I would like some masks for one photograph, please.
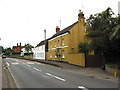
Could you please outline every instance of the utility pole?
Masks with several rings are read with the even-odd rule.
[[[47,44],[46,39],[46,30],[44,28],[44,32],[45,44],[45,61],[46,59],[46,42]]]

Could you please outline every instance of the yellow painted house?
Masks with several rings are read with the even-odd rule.
[[[56,34],[55,34],[50,38],[48,40],[48,52],[46,52],[46,59],[49,60],[53,60],[67,62],[71,64],[78,65],[84,67],[85,67],[85,55],[83,53],[79,53],[78,48],[79,43],[85,41],[86,41],[85,36],[87,33],[86,25],[84,21],[84,15],[80,10],[78,16],[78,21],[74,23],[66,28],[60,31],[60,30],[57,26],[56,29]],[[92,52],[88,53],[91,54],[95,54]]]

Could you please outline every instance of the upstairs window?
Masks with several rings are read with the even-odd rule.
[[[55,42],[55,49],[56,47],[56,40]]]
[[[60,46],[59,43],[59,39],[58,42],[58,48]]]
[[[50,42],[50,49],[52,49],[52,44]]]
[[[62,46],[64,46],[64,39],[62,39]]]

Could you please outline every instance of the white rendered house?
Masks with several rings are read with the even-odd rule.
[[[33,58],[36,59],[45,60],[45,41],[41,41],[34,49],[34,53]]]
[[[24,47],[20,50],[22,51],[20,55],[20,56],[24,56],[25,52],[26,54],[27,52]],[[34,52],[34,49],[32,47],[32,51],[28,52],[30,53]]]

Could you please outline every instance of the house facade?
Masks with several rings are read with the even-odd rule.
[[[36,59],[45,60],[45,41],[46,40],[42,41],[34,48],[34,53],[33,58]]]
[[[48,44],[48,52],[46,52],[46,56],[47,60],[53,60],[66,62],[77,65],[85,67],[86,66],[85,61],[85,55],[83,53],[79,53],[78,46],[80,42],[87,41],[85,38],[86,33],[87,35],[87,30],[86,28],[87,26],[84,21],[84,15],[80,10],[78,16],[78,21],[74,23],[66,28],[60,31],[60,28],[58,27],[56,27],[56,34],[54,34],[50,39],[49,37]],[[93,55],[95,53],[93,52],[89,52],[89,55]]]
[[[22,45],[21,47],[21,42],[19,46],[17,42],[17,46],[13,46],[12,49],[13,52],[15,53],[19,53],[23,47]]]
[[[19,56],[24,56],[25,53],[29,53],[24,49],[26,48],[24,46],[21,50],[21,55]],[[31,51],[28,52],[31,53],[35,52],[34,51],[33,47]]]

